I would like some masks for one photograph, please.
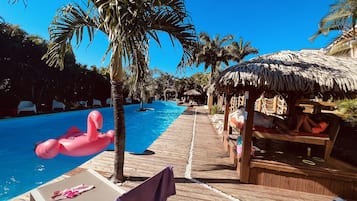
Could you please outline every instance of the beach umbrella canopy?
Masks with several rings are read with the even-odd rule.
[[[195,89],[190,89],[192,90],[189,90],[185,92],[184,91],[184,95],[191,96],[198,96],[202,94]]]
[[[326,93],[330,93],[336,96],[344,96],[348,93],[353,94],[357,92],[357,61],[351,58],[345,58],[325,55],[322,51],[314,50],[303,50],[301,51],[283,51],[271,54],[264,55],[241,63],[230,67],[224,70],[216,80],[214,89],[220,92],[235,91],[240,92],[244,90],[254,89],[264,91],[287,92],[298,92],[304,94],[314,94],[317,92]]]

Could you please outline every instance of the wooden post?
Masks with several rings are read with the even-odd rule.
[[[232,96],[228,93],[227,93],[225,97],[226,97],[226,101],[224,115],[224,131],[227,131],[228,129],[228,119],[230,111],[230,101]]]
[[[250,167],[251,152],[252,138],[252,132],[254,113],[254,105],[256,100],[259,95],[259,93],[255,93],[257,92],[250,90],[252,91],[246,92],[246,104],[246,112],[247,116],[246,116],[244,124],[244,128],[242,138],[242,152],[240,168],[240,181],[244,183],[249,183]]]

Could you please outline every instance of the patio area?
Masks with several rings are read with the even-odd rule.
[[[123,189],[128,190],[133,188],[158,172],[168,165],[173,165],[176,184],[176,195],[169,197],[168,201],[209,200],[245,200],[256,201],[265,200],[269,201],[282,200],[302,200],[307,201],[311,200],[330,201],[337,197],[334,196],[321,195],[258,185],[240,183],[236,169],[230,161],[228,153],[224,149],[222,142],[222,135],[217,133],[208,115],[208,111],[202,107],[193,107],[186,110],[149,148],[148,154],[144,155],[134,155],[129,153],[125,153],[125,161],[124,174],[128,177],[127,181],[120,185]],[[77,173],[85,169],[90,168],[95,170],[104,176],[108,178],[113,170],[113,157],[114,153],[111,151],[105,151],[72,171],[54,180],[56,181]],[[13,199],[17,201],[26,201],[30,200],[28,192],[22,195]]]

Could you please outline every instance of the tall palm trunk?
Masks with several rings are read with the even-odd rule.
[[[208,94],[207,100],[207,104],[209,111],[210,114],[212,112],[213,102],[213,94],[208,90],[207,96]],[[209,82],[210,86],[209,84],[210,87],[213,83],[214,79],[214,73],[215,69],[213,69],[213,65],[212,64],[211,70],[211,74],[209,78]]]
[[[144,91],[143,82],[141,82],[140,85],[140,106],[139,110],[144,111]]]
[[[123,83],[124,74],[123,72],[121,56],[119,48],[113,48],[113,51],[110,64],[111,87],[111,91],[113,99],[114,121],[115,138],[114,139],[114,148],[115,152],[114,159],[114,170],[113,175],[111,179],[114,183],[121,182],[125,181],[124,172],[124,164],[125,142],[125,138],[126,134],[124,114],[124,105],[123,90],[124,92]]]
[[[113,98],[114,116],[114,122],[115,136],[114,143],[115,149],[114,164],[114,170],[112,179],[115,183],[119,182],[123,182],[125,180],[123,171],[124,169],[124,164],[125,142],[125,135],[126,137],[125,128],[124,109],[123,104],[124,106],[123,97],[123,81],[119,81],[113,80],[111,82],[111,89]]]

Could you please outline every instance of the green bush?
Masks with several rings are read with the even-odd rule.
[[[219,114],[223,113],[223,112],[218,105],[217,106],[216,104],[212,106],[211,112],[212,116],[214,114]]]
[[[347,99],[343,100],[337,101],[337,108],[339,112],[340,113],[342,114],[345,121],[349,122],[353,125],[356,125],[357,123],[357,99]]]

